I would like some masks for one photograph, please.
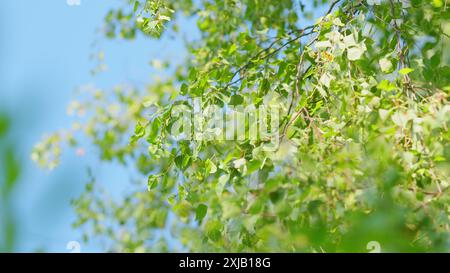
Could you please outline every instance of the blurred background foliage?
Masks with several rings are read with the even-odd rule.
[[[15,250],[16,236],[16,214],[12,206],[12,193],[18,181],[21,170],[20,163],[15,151],[15,144],[8,135],[10,123],[9,117],[4,113],[0,113],[0,153],[1,157],[0,162],[0,172],[1,176],[0,181],[0,196],[1,194],[0,203],[0,226],[2,227],[0,237],[0,252],[12,252]]]

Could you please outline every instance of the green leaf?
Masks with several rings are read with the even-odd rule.
[[[141,138],[145,135],[145,127],[141,124],[139,122],[135,125],[135,129],[134,134],[135,135],[131,136],[130,143],[132,144],[139,140]],[[112,132],[109,133],[109,134],[110,135]]]
[[[432,68],[436,68],[440,65],[441,61],[441,52],[439,51],[435,53],[430,59],[430,64]]]
[[[205,225],[205,233],[207,237],[211,240],[215,242],[219,241],[222,235],[222,226],[221,222],[217,221],[218,220],[214,220],[212,221],[208,221]]]
[[[181,170],[185,170],[188,166],[191,160],[191,156],[183,154],[181,154],[175,158],[175,163],[177,167]]]
[[[217,169],[217,166],[209,159],[208,158],[205,162],[205,165],[206,171],[209,175],[210,174],[216,173]]]
[[[237,48],[236,44],[232,44],[229,49],[228,51],[228,55],[230,55],[234,53],[235,51],[236,53]]]
[[[247,174],[250,174],[254,172],[259,170],[261,167],[261,161],[257,160],[252,160],[248,162],[247,167]]]
[[[406,67],[404,68],[399,70],[399,73],[402,75],[406,75],[414,71],[414,69]]]
[[[396,89],[396,85],[395,85],[389,81],[387,80],[382,80],[377,86],[377,88],[385,91],[391,91]]]
[[[197,206],[196,213],[196,219],[200,224],[205,216],[206,216],[208,208],[206,205],[202,204],[201,204]]]
[[[4,188],[5,192],[3,193],[9,194],[9,193],[17,182],[21,171],[21,165],[16,156],[13,149],[10,147],[6,150],[5,156],[3,161],[4,163],[4,169],[5,173],[4,177],[5,183]]]
[[[160,128],[161,126],[161,122],[159,118],[158,118],[154,120],[150,127],[150,129],[147,136],[147,139],[146,139],[148,143],[155,143],[159,135]]]
[[[240,95],[232,95],[230,99],[230,103],[228,104],[235,106],[240,105],[244,102],[244,98]]]
[[[9,120],[5,117],[1,115],[0,116],[0,136],[3,136],[7,131],[9,127]]]
[[[224,174],[219,177],[218,182],[216,186],[216,191],[217,195],[221,196],[223,191],[225,187],[225,186],[229,179],[229,174]]]
[[[188,218],[191,212],[191,208],[192,208],[191,204],[184,200],[174,206],[174,210],[177,215],[183,218]]]
[[[181,85],[181,87],[180,91],[181,95],[186,95],[188,92],[188,85],[184,83]]]
[[[135,127],[135,136],[139,138],[144,136],[145,132],[145,128],[142,124],[138,123],[137,123]]]
[[[139,1],[135,1],[134,4],[133,10],[135,14],[136,13],[138,9],[140,4]]]
[[[251,214],[255,215],[260,213],[264,207],[264,201],[260,198],[258,198],[254,200],[250,206],[249,210],[247,211]]]
[[[157,187],[159,179],[159,176],[155,175],[149,175],[147,182],[147,187],[149,191]]]

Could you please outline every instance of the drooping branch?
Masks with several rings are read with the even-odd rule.
[[[304,37],[312,34],[317,26],[317,24],[313,24],[308,26],[301,29],[294,30],[289,32],[288,35],[289,36],[297,32],[300,34],[292,38],[284,43],[273,51],[269,52],[275,45],[279,42],[285,38],[280,37],[275,40],[267,47],[259,51],[258,53],[251,57],[249,61],[242,66],[237,69],[231,77],[232,81],[228,83],[225,87],[226,90],[231,86],[243,80],[246,76],[241,76],[239,79],[233,80],[236,76],[246,69],[250,67],[256,59],[257,60],[263,53],[270,52],[265,55],[260,59],[266,59],[276,54],[288,45],[293,43]],[[330,15],[334,8],[338,3],[343,0],[334,0],[331,4],[324,16]]]

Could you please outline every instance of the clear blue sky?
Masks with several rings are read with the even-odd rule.
[[[0,14],[0,110],[9,114],[13,118],[11,136],[23,165],[23,171],[13,197],[14,202],[13,206],[18,226],[17,232],[18,240],[17,251],[33,251],[37,250],[67,252],[66,247],[67,242],[73,240],[81,240],[81,232],[70,228],[75,216],[69,202],[82,192],[87,179],[86,166],[94,166],[97,179],[109,190],[120,194],[127,183],[127,174],[120,171],[111,164],[100,164],[94,155],[88,155],[81,160],[70,150],[65,151],[61,166],[52,172],[44,171],[38,168],[31,162],[29,154],[34,144],[47,132],[70,126],[73,120],[66,116],[66,107],[74,97],[74,91],[79,85],[92,84],[104,88],[123,83],[140,85],[151,80],[156,72],[148,63],[153,59],[163,59],[179,61],[185,56],[181,41],[167,39],[156,41],[139,38],[133,42],[105,40],[95,32],[102,24],[103,17],[110,8],[123,4],[122,0],[81,0],[81,6],[68,6],[65,0],[44,0],[40,1],[20,0],[2,1]],[[89,73],[96,63],[88,58],[99,48],[103,49],[109,70],[94,77]],[[102,251],[102,245],[82,245],[82,251]],[[98,47],[92,47],[93,41],[99,41]]]

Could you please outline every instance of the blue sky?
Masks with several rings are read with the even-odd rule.
[[[127,182],[127,174],[117,168],[112,164],[100,164],[94,155],[89,155],[80,160],[72,150],[65,150],[61,166],[52,172],[42,170],[31,162],[29,154],[34,144],[46,133],[70,126],[73,120],[66,116],[66,107],[74,97],[74,90],[81,85],[92,84],[105,89],[120,83],[139,85],[150,82],[157,72],[148,63],[155,59],[165,59],[171,61],[180,61],[185,55],[181,41],[166,39],[161,41],[139,38],[135,41],[105,40],[97,31],[102,25],[104,15],[110,8],[123,4],[122,0],[81,0],[80,6],[69,6],[65,0],[45,0],[41,1],[16,0],[1,2],[0,15],[0,110],[12,117],[12,128],[9,137],[13,142],[23,166],[23,172],[12,199],[15,218],[17,222],[17,251],[36,251],[67,252],[66,243],[73,240],[81,240],[81,232],[70,227],[76,216],[70,206],[70,200],[79,196],[88,180],[86,170],[88,166],[94,166],[96,178],[112,192],[122,192]],[[99,49],[104,51],[108,70],[95,76],[89,72],[97,65],[89,56],[97,53]],[[102,251],[102,245],[81,245],[81,251]]]

